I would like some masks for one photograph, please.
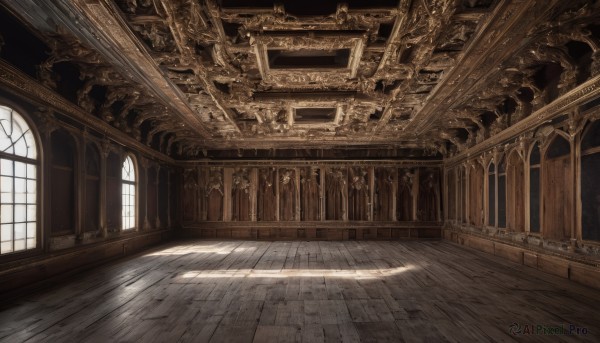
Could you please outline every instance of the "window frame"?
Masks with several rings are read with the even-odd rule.
[[[36,152],[36,158],[34,159],[0,151],[0,158],[8,159],[14,162],[19,162],[34,165],[36,169],[35,173],[36,189],[35,201],[36,213],[35,247],[33,248],[9,252],[0,255],[0,262],[16,260],[31,256],[37,255],[43,252],[45,239],[44,235],[45,231],[43,227],[43,208],[42,199],[44,198],[43,191],[43,176],[42,169],[44,165],[44,152],[41,142],[42,141],[37,126],[28,113],[23,107],[11,101],[4,98],[0,98],[0,105],[8,108],[21,117],[32,134]],[[13,174],[13,181],[15,176]]]
[[[138,203],[139,195],[139,174],[138,170],[137,161],[134,155],[130,153],[128,153],[123,156],[121,163],[121,212],[121,221],[120,232],[132,232],[139,231],[139,201]],[[124,185],[133,185],[133,204],[127,205],[123,202],[124,190]],[[124,218],[125,220],[124,212],[125,206],[133,206],[133,226],[125,228]],[[133,181],[127,180],[123,177],[123,169],[128,158],[131,162],[132,171],[134,180]]]

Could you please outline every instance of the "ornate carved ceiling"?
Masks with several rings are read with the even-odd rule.
[[[39,66],[38,78],[49,88],[57,88],[57,64],[67,61],[76,67],[81,82],[74,100],[83,109],[161,151],[187,157],[203,157],[207,150],[274,149],[340,149],[356,147],[363,149],[404,149],[417,156],[445,155],[480,142],[514,124],[599,72],[599,6],[597,1],[461,0],[358,0],[309,2],[292,1],[192,0],[27,0],[6,2],[5,6],[39,34],[52,50],[48,59]]]

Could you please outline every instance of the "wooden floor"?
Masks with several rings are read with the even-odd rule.
[[[76,276],[63,284],[3,306],[0,310],[0,341],[95,342],[119,341],[138,342],[246,342],[293,341],[316,342],[399,341],[462,342],[485,341],[600,341],[600,292],[515,264],[443,241],[417,242],[352,241],[338,242],[188,241],[161,247],[131,258],[115,262]],[[543,335],[538,326],[546,328],[577,326],[587,335]],[[522,334],[510,335],[518,325]],[[525,336],[527,325],[535,325]]]

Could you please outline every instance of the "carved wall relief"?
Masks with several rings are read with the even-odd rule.
[[[276,220],[277,201],[276,194],[276,168],[260,168],[258,171],[259,174],[258,179],[259,184],[257,188],[257,220],[262,221],[272,221]]]
[[[298,190],[297,189],[297,178],[295,169],[279,169],[279,211],[280,221],[291,221],[296,220],[296,205],[297,201],[296,198]]]
[[[204,186],[200,190],[201,197],[198,196],[198,170],[194,168],[188,168],[183,171],[183,196],[181,201],[182,205],[183,221],[192,221],[196,219],[196,213],[197,203],[199,202],[203,204],[207,202],[204,201],[204,192],[203,194]],[[202,214],[204,212],[201,207],[200,220],[206,220]]]
[[[204,193],[203,195],[206,199],[206,209],[207,213],[206,218],[209,221],[219,221],[223,219],[223,199],[224,195],[223,172],[222,168],[211,168],[207,170],[205,169],[208,173],[208,177],[207,182],[204,188]]]
[[[344,168],[327,168],[326,173],[326,208],[325,210],[326,220],[342,220],[346,218],[347,190],[347,170]]]
[[[364,167],[350,167],[348,170],[349,174],[348,179],[349,186],[348,193],[348,220],[368,220],[370,212],[370,195],[369,182],[368,169]]]
[[[251,207],[250,196],[253,189],[250,179],[250,172],[248,168],[236,168],[232,176],[232,198],[231,202],[232,206],[231,208],[232,218],[233,221],[249,221],[253,212]]]
[[[484,170],[480,163],[474,162],[469,167],[469,223],[474,225],[481,226],[484,224]],[[429,185],[425,186],[429,188]]]
[[[301,220],[306,221],[315,220],[313,221],[321,220],[321,204],[322,200],[321,195],[321,178],[320,176],[321,170],[315,167],[305,167],[300,170],[300,174],[301,180],[300,179],[301,205]]]
[[[415,176],[415,171],[410,169],[399,169],[398,174],[397,203],[396,210],[397,220],[402,221],[409,221],[413,220],[413,210],[414,206],[413,201],[413,184]]]
[[[373,204],[374,208],[373,215],[374,216],[373,220],[378,221],[386,221],[394,219],[395,205],[394,197],[397,187],[398,182],[397,179],[397,172],[395,168],[381,167],[377,167],[374,172],[375,174],[375,186]]]
[[[417,213],[418,219],[424,221],[436,221],[440,220],[439,204],[440,198],[440,174],[438,169],[421,169],[419,172],[419,180],[420,178],[419,191]]]

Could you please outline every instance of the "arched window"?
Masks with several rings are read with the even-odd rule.
[[[5,106],[0,106],[0,198],[1,202],[0,219],[0,254],[4,254],[36,248],[38,235],[37,230],[37,152],[35,138],[29,126],[23,117],[12,109]]]
[[[127,156],[123,162],[122,171],[122,229],[127,230],[135,228],[136,210],[135,202],[136,196],[136,181],[134,164],[131,156]]]

